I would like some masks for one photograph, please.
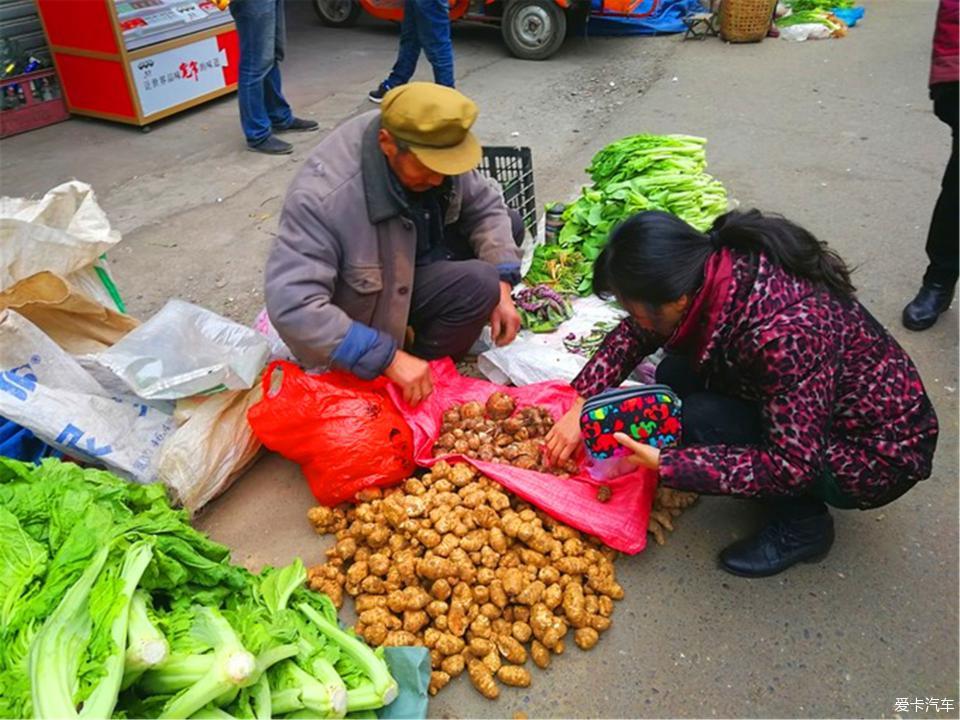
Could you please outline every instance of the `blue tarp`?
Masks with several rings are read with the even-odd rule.
[[[603,0],[592,0],[592,13],[586,28],[589,35],[647,35],[668,34],[684,32],[686,28],[682,21],[683,16],[693,12],[702,12],[704,7],[700,0],[661,0],[654,14],[643,18],[627,17],[606,17],[596,14],[601,12]],[[644,0],[637,9],[637,14],[648,12],[654,0]]]

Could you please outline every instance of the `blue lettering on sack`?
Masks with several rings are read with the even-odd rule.
[[[143,417],[147,415],[149,409],[148,405],[141,403],[133,402],[129,402],[132,406],[138,410],[138,417]],[[119,404],[124,404],[128,403],[128,401],[120,397],[115,396],[110,399]]]
[[[26,401],[30,393],[36,390],[37,384],[37,377],[32,371],[30,364],[25,364],[20,366],[9,369],[0,373],[0,390],[6,392],[21,401]]]
[[[98,447],[95,438],[91,437],[84,438],[84,431],[69,422],[54,441],[58,444],[75,449],[91,457],[102,457],[108,455],[113,451],[112,446],[106,445]],[[82,446],[79,442],[83,440]]]

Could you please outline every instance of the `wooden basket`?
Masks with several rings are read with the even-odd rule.
[[[723,0],[720,11],[720,34],[724,40],[734,43],[759,42],[765,37],[769,29],[773,13],[777,0]]]

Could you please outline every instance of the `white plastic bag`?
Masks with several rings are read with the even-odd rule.
[[[7,197],[0,198],[0,290],[6,290],[18,282],[41,272],[51,272],[66,279],[73,287],[104,306],[124,311],[105,262],[101,256],[120,241],[120,234],[111,228],[109,220],[98,204],[92,188],[85,183],[74,180],[55,187],[38,200]]]
[[[578,335],[589,333],[596,322],[618,322],[625,313],[595,296],[572,299],[573,316],[552,333],[538,334],[523,329],[511,344],[501,347],[492,347],[478,355],[478,369],[491,381],[500,384],[509,382],[519,386],[550,380],[572,381],[586,363],[586,358],[569,352],[563,344],[564,337],[572,333]]]
[[[158,313],[99,355],[98,361],[122,379],[139,397],[147,399],[177,399],[229,389],[248,389],[255,383],[270,354],[270,347],[264,338],[255,331],[198,306],[179,300],[170,300]]]
[[[781,39],[799,42],[805,41],[809,39],[828,39],[833,36],[832,31],[824,25],[819,23],[803,23],[779,28]]]
[[[174,429],[173,416],[130,396],[111,395],[68,354],[38,328],[14,310],[0,311],[0,415],[30,430],[42,440],[69,456],[102,466],[138,482],[153,482],[156,477],[156,463],[160,447]]]

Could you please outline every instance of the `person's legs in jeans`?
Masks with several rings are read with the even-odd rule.
[[[271,123],[274,128],[284,128],[290,125],[293,120],[293,114],[289,105],[282,94],[280,69],[279,64],[285,57],[286,31],[285,23],[284,0],[267,0],[275,4],[274,57],[274,63],[264,79],[264,94],[266,110]]]
[[[420,43],[433,69],[435,83],[454,88],[454,62],[451,38],[451,27],[449,15],[449,5],[447,0],[418,0],[419,14],[417,29]]]
[[[276,13],[277,7],[275,2],[258,0],[236,0],[230,4],[230,11],[236,24],[239,39],[240,53],[238,80],[238,100],[242,129],[249,145],[259,144],[271,136],[271,120],[267,108],[265,88],[265,80],[275,67],[276,60],[275,35],[277,24]]]
[[[401,25],[399,46],[397,58],[389,76],[383,84],[387,90],[408,83],[415,72],[421,49],[418,27],[420,20],[417,0],[405,0],[403,18]]]
[[[415,271],[413,292],[409,322],[414,330],[413,354],[424,359],[434,359],[449,356],[459,360],[467,352],[480,335],[500,297],[500,282],[497,270],[492,264],[478,260],[440,261],[417,267]]]

